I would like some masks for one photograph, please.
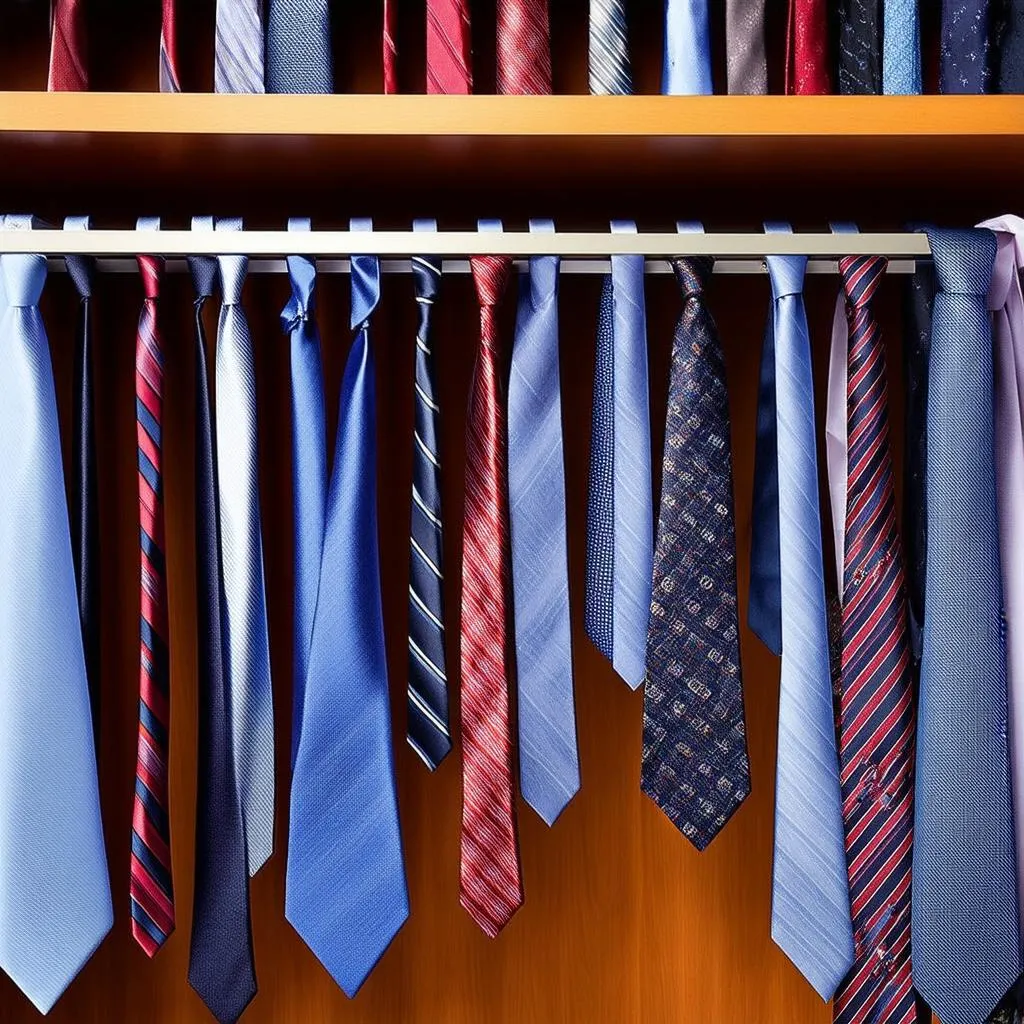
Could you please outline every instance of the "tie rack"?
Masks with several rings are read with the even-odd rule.
[[[878,255],[890,258],[889,273],[914,273],[917,259],[931,256],[926,234],[916,232],[847,234],[833,233],[664,233],[435,231],[249,231],[237,232],[174,230],[0,230],[0,253],[45,253],[53,257],[52,269],[62,270],[64,255],[89,255],[99,259],[99,269],[106,272],[137,272],[134,255],[156,253],[168,258],[168,271],[185,272],[185,256],[249,255],[251,273],[284,273],[284,256],[296,254],[319,258],[318,271],[325,273],[348,273],[350,253],[380,256],[384,274],[409,272],[408,256],[427,253],[443,258],[444,273],[469,273],[468,255],[504,255],[521,259],[537,255],[561,255],[563,273],[608,273],[610,253],[647,256],[646,273],[670,273],[667,258],[684,255],[714,256],[716,272],[731,274],[763,273],[766,255],[797,255],[809,257],[808,273],[836,273],[838,258],[848,255]]]

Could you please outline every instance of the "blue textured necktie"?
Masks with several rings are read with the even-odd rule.
[[[217,0],[216,14],[215,67],[215,92],[220,93],[263,93],[265,89],[265,61],[263,15],[263,0]]]
[[[589,31],[589,85],[591,94],[608,95],[628,95],[632,93],[632,78],[628,42],[628,31],[625,0],[590,0]]]
[[[668,95],[709,95],[713,93],[709,11],[708,0],[665,0],[665,42],[662,87],[662,93]]]
[[[231,694],[234,757],[246,835],[249,871],[253,876],[272,854],[274,834],[274,713],[270,666],[260,510],[256,387],[251,334],[240,299],[249,261],[246,256],[222,256],[218,259],[223,301],[218,324],[216,370],[216,439],[223,582],[225,663]],[[216,230],[241,231],[241,219],[218,219]]]
[[[653,503],[651,473],[651,449],[643,256],[612,255],[612,274],[605,279],[599,316],[595,373],[587,531],[586,630],[594,644],[612,663],[617,673],[635,690],[644,678],[653,563]],[[635,223],[612,222],[613,232],[635,233]]]
[[[942,0],[939,92],[946,94],[982,94],[987,92],[990,78],[990,51],[992,44],[994,14],[990,0]]]
[[[920,94],[922,90],[920,23],[917,0],[884,0],[883,15],[883,51],[882,64],[883,94],[906,95]]]
[[[234,1024],[257,992],[252,942],[245,832],[232,748],[232,703],[227,677],[222,616],[223,606],[220,525],[216,477],[217,458],[213,411],[207,369],[207,348],[202,309],[214,291],[218,268],[216,258],[201,256],[188,259],[195,290],[196,451],[196,520],[199,725],[195,881],[188,981],[221,1024]],[[214,218],[193,218],[193,230],[212,231]]]
[[[927,423],[927,573],[919,705],[913,893],[913,968],[915,985],[945,1024],[972,1024],[985,1018],[1019,976],[1022,966],[1018,916],[1007,732],[1007,686],[994,466],[992,334],[987,298],[996,252],[996,237],[986,230],[942,231],[928,231],[939,286],[934,300]]]
[[[772,915],[772,937],[824,999],[830,999],[853,963],[854,955],[831,678],[820,517],[810,340],[802,293],[807,257],[767,256],[767,264],[772,284],[777,406],[782,655],[777,766]]]
[[[520,778],[523,796],[550,826],[580,788],[574,699],[565,512],[565,488],[559,365],[558,301],[559,257],[532,257],[528,274],[520,279],[519,303],[508,393],[508,427],[509,491],[518,686]],[[552,221],[531,222],[531,231],[553,232]]]
[[[315,614],[302,728],[293,774],[286,886],[286,917],[349,997],[355,994],[408,916],[409,908],[398,815],[384,638],[377,531],[375,377],[368,322],[380,299],[380,271],[377,257],[352,257],[352,327],[358,332],[347,360],[342,386],[334,465],[329,490],[321,576],[323,582]],[[352,230],[373,230],[369,221],[353,221]]]
[[[38,306],[48,267],[42,255],[0,255],[0,478],[5,482],[0,498],[0,793],[0,966],[41,1012],[47,1013],[111,929],[113,916],[100,810],[95,750],[70,535],[53,376],[48,342]],[[31,217],[0,217],[0,228],[29,229]]]
[[[266,60],[266,92],[273,93],[309,94],[334,92],[333,63],[329,0],[270,0],[267,27]]]
[[[319,589],[325,519],[327,484],[326,423],[321,346],[315,318],[316,265],[312,259],[302,256],[288,256],[287,262],[292,294],[281,315],[282,326],[290,338],[294,556],[295,574],[294,619],[293,704],[291,760],[293,766],[301,732],[304,698],[314,617]],[[311,229],[307,218],[292,218],[288,225],[289,231],[304,233]]]

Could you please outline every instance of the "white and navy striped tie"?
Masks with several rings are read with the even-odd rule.
[[[215,74],[215,91],[219,93],[264,93],[264,33],[261,0],[217,0],[216,17]]]
[[[633,92],[629,52],[625,0],[591,0],[590,7],[589,51],[589,80],[591,93],[605,95],[629,95]]]

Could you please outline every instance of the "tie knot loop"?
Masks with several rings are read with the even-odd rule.
[[[416,297],[430,302],[435,302],[439,291],[441,271],[441,258],[436,256],[413,256],[412,261],[412,267]]]
[[[163,269],[164,260],[160,257],[152,256],[138,256],[138,261],[145,297],[153,301],[159,297],[160,283],[160,275]]]
[[[188,257],[188,264],[194,288],[198,298],[202,300],[209,298],[213,295],[218,270],[217,259],[211,256]]]
[[[772,286],[773,296],[775,300],[791,295],[797,295],[802,294],[807,263],[807,256],[775,255],[770,255],[765,259]]]
[[[351,261],[351,281],[352,293],[351,326],[354,330],[362,328],[370,318],[380,301],[380,262],[377,256],[352,256]]]
[[[866,309],[870,306],[888,266],[888,260],[882,256],[846,256],[839,260],[839,270],[848,307],[852,310]]]
[[[65,256],[65,262],[69,276],[72,280],[81,299],[91,298],[93,285],[95,268],[95,261],[92,257],[76,255]]]
[[[927,233],[932,253],[939,289],[948,294],[960,294],[986,298],[990,287],[997,247],[995,235],[988,229],[963,229],[959,230],[929,229]]]
[[[313,259],[303,256],[288,256],[287,264],[292,293],[281,314],[281,320],[284,331],[289,334],[296,330],[300,323],[311,321],[315,310],[316,265]]]
[[[2,266],[6,288],[7,304],[12,307],[33,307],[39,305],[47,274],[47,264],[44,256],[32,254],[6,254],[0,260]]]
[[[684,299],[702,294],[713,270],[714,262],[713,258],[703,256],[675,257],[671,262]]]
[[[511,270],[512,260],[507,256],[480,256],[471,258],[471,266],[479,302],[482,307],[494,307],[498,305],[507,286]]]
[[[218,257],[219,269],[223,301],[225,305],[237,305],[241,303],[242,292],[248,268],[248,257],[236,255]]]

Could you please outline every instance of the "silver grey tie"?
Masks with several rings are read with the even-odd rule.
[[[590,7],[589,52],[589,80],[591,93],[607,95],[628,95],[632,93],[632,84],[625,5],[625,0],[591,0]]]
[[[215,72],[215,91],[219,93],[264,93],[264,33],[261,0],[217,0],[216,15]]]
[[[729,94],[767,94],[767,68],[765,38],[765,0],[726,0],[726,16],[727,84]]]

